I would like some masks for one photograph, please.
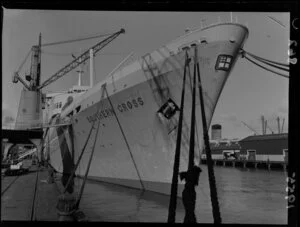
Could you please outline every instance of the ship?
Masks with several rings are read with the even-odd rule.
[[[77,86],[66,92],[46,95],[46,107],[43,114],[50,126],[44,130],[45,140],[45,155],[56,172],[70,175],[79,159],[75,174],[82,178],[87,172],[87,179],[111,183],[133,188],[161,193],[169,195],[171,188],[179,115],[182,88],[186,85],[185,105],[182,126],[182,136],[180,166],[180,171],[186,171],[188,166],[192,100],[192,76],[194,72],[195,54],[196,49],[200,68],[207,125],[210,125],[216,105],[227,80],[236,63],[249,32],[246,26],[236,23],[218,23],[192,30],[188,30],[181,36],[125,66],[119,68],[102,81],[89,88]],[[197,90],[196,109],[195,163],[200,163],[200,159],[204,146],[199,94]],[[186,58],[190,61],[187,74],[186,84],[182,85]]]

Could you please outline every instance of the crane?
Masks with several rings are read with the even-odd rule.
[[[38,91],[59,79],[78,66],[86,61],[90,58],[89,51],[90,50],[87,50],[79,56],[77,57],[71,62],[65,66],[45,81],[40,85],[38,84],[40,83],[32,83],[28,86],[23,79],[19,76],[18,72],[15,72],[13,76],[13,83],[17,83],[19,80],[28,90],[33,91]],[[90,48],[93,51],[94,55],[102,49],[121,34],[126,32],[123,28],[121,30],[115,33],[114,33],[102,41]],[[39,41],[39,45],[37,46],[33,46],[32,50],[33,52],[32,56],[37,57],[38,61],[35,61],[39,63],[32,62],[32,69],[37,68],[38,73],[40,73],[40,60],[41,46],[40,37]],[[26,81],[27,80],[31,81],[35,79],[39,82],[36,78],[40,79],[39,78],[39,77],[34,78],[34,77],[30,79],[30,78],[26,77]],[[36,66],[37,64],[37,67],[33,67]]]
[[[273,135],[274,133],[274,132],[267,123],[267,120],[265,120],[265,127],[269,129],[270,130]]]
[[[39,40],[38,45],[33,46],[29,52],[19,68],[13,75],[12,82],[16,84],[19,80],[23,84],[25,89],[22,90],[21,93],[15,128],[22,129],[37,128],[41,128],[43,123],[42,118],[42,111],[44,104],[45,106],[46,95],[42,93],[42,89],[62,77],[75,68],[89,59],[94,57],[93,56],[107,45],[121,34],[126,32],[123,28],[121,30],[110,35],[106,38],[95,45],[83,53],[53,75],[42,83],[40,83],[41,67],[41,33],[39,36]],[[19,76],[19,72],[24,64],[31,52],[31,64],[30,75],[26,75],[25,78],[29,83],[29,84]],[[63,42],[58,42],[59,44]],[[80,41],[84,39],[80,39]],[[66,41],[62,43],[66,43]]]
[[[257,132],[245,123],[246,122],[241,121],[244,125],[252,131],[254,132],[254,135],[259,134]]]
[[[284,126],[285,118],[283,120],[281,131],[282,134],[283,132]]]

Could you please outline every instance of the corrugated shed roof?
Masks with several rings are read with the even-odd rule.
[[[288,133],[284,133],[280,134],[273,134],[263,135],[259,135],[249,136],[241,140],[240,141],[240,142],[251,141],[269,140],[286,139],[288,138]]]

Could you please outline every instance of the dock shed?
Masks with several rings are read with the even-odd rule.
[[[280,133],[282,134],[277,134],[259,135],[249,136],[239,141],[241,148],[240,153],[240,157],[246,159],[246,160],[267,161],[284,162],[288,163],[288,133]]]

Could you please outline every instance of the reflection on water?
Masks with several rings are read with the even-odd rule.
[[[282,171],[273,171],[249,169],[242,169],[227,167],[219,167],[214,167],[221,215],[223,223],[269,224],[287,224],[287,211],[286,207],[287,203],[285,199],[286,173]],[[86,215],[90,221],[127,222],[167,222],[169,201],[169,197],[154,192],[142,191],[112,184],[92,181],[87,181],[80,207]],[[213,223],[212,210],[207,170],[207,166],[201,166],[203,171],[200,177],[200,183],[197,189],[197,196],[196,215],[198,223]],[[184,210],[181,199],[178,199],[176,217],[176,222],[183,222],[184,216]],[[77,180],[76,184],[78,189],[82,180]]]

